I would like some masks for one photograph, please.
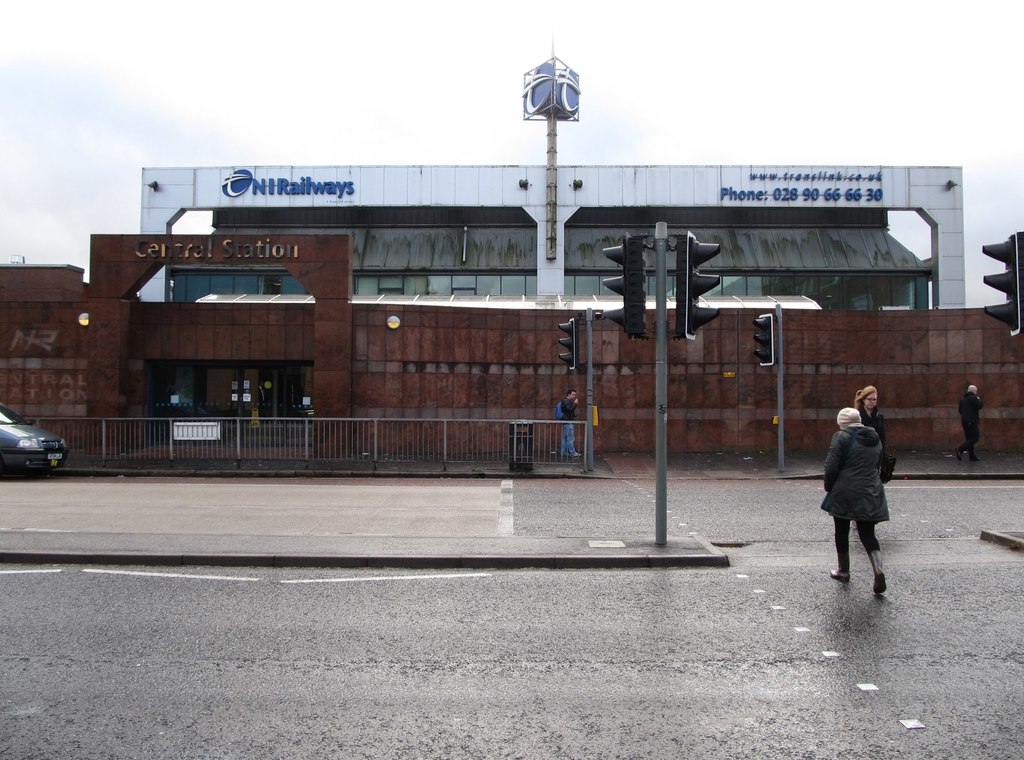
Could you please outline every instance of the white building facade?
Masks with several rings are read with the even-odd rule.
[[[553,192],[545,166],[242,166],[142,169],[140,234],[167,235],[188,212],[210,212],[216,232],[353,234],[356,292],[395,292],[387,288],[444,292],[462,277],[473,277],[473,292],[506,285],[491,283],[488,272],[504,275],[513,294],[541,298],[592,292],[615,266],[599,254],[624,234],[652,234],[656,221],[668,221],[670,233],[692,231],[704,242],[721,242],[723,254],[707,264],[707,271],[723,273],[723,296],[734,286],[747,295],[765,295],[772,286],[810,297],[832,298],[826,278],[845,275],[848,295],[836,291],[836,308],[907,307],[965,307],[965,277],[961,167],[832,166],[558,166]],[[930,250],[911,252],[887,233],[889,212],[914,211],[930,229]],[[864,278],[908,280],[893,294],[854,282]],[[188,259],[169,261],[170,277],[188,272]],[[254,268],[273,267],[273,258],[253,258]],[[923,304],[921,282],[929,292]]]

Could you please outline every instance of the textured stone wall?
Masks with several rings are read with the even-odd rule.
[[[290,267],[316,294],[317,304],[154,304],[134,302],[130,293],[151,265],[132,254],[135,239],[100,235],[93,248],[108,270],[105,284],[87,286],[83,301],[63,282],[48,300],[14,300],[18,290],[8,287],[8,300],[0,304],[0,399],[30,416],[145,416],[148,361],[312,362],[314,405],[319,416],[499,419],[552,419],[554,405],[571,386],[586,400],[586,373],[569,374],[557,356],[558,324],[572,315],[564,311],[351,304],[345,237],[299,240],[309,257]],[[784,420],[787,450],[821,450],[835,429],[835,415],[864,384],[877,385],[892,447],[949,450],[962,438],[956,406],[968,382],[978,385],[983,399],[982,447],[1000,450],[1024,450],[1024,336],[1010,337],[1007,328],[978,309],[870,312],[789,310],[783,316]],[[762,368],[752,355],[755,311],[722,310],[720,317],[701,329],[696,341],[669,341],[668,432],[671,451],[772,451],[776,448],[777,368]],[[628,340],[616,324],[594,321],[593,399],[599,411],[594,443],[598,451],[652,451],[654,446],[655,340]],[[81,328],[76,319],[81,311],[90,311],[90,326]],[[398,330],[386,327],[390,315],[401,319]]]
[[[956,405],[968,382],[978,385],[985,405],[982,428],[985,446],[1000,449],[1024,448],[1021,370],[1024,365],[1024,335],[1013,339],[1003,325],[978,310],[865,312],[787,311],[783,318],[784,393],[783,418],[787,449],[819,450],[835,430],[836,411],[852,403],[855,390],[870,383],[879,387],[880,407],[887,419],[890,446],[910,448],[951,448],[961,437]],[[555,403],[571,385],[585,398],[586,374],[568,374],[557,356],[558,323],[571,316],[564,312],[492,310],[360,305],[354,309],[353,361],[353,416],[392,416],[550,419]],[[700,330],[697,341],[669,341],[669,446],[674,452],[774,450],[777,439],[777,368],[762,368],[752,355],[755,311],[723,310],[718,318]],[[594,446],[599,450],[652,450],[654,445],[655,341],[628,340],[617,325],[594,321],[594,403],[600,408]],[[399,330],[389,330],[384,323],[391,314],[402,319]]]

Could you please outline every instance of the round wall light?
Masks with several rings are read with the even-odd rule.
[[[89,325],[90,317],[88,313],[84,312],[79,314],[78,319],[79,324],[84,327]]]
[[[401,321],[399,317],[395,315],[390,315],[387,319],[386,323],[388,328],[392,330],[395,330],[399,328],[401,324]]]

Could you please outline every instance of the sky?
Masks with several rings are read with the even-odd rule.
[[[790,2],[668,3],[658,0],[522,3],[443,0],[412,2],[178,0],[174,3],[56,1],[8,4],[0,37],[0,244],[29,264],[70,264],[88,270],[89,235],[139,233],[142,167],[397,165],[543,165],[546,160],[545,124],[521,119],[523,74],[554,55],[581,75],[580,121],[558,125],[558,163],[565,165],[961,166],[963,171],[968,307],[1002,302],[1003,294],[984,285],[981,276],[1004,269],[980,250],[1024,228],[1024,110],[1018,90],[1023,58],[1018,43],[1024,8],[1013,4],[865,0],[859,3]],[[925,257],[923,222],[893,218],[895,236]]]

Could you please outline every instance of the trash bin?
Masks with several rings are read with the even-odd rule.
[[[533,470],[533,460],[534,426],[532,422],[518,421],[509,423],[509,466],[510,472],[529,472]]]

